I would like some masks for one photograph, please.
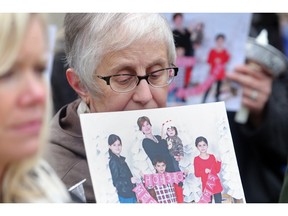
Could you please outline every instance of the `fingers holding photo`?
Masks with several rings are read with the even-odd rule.
[[[262,67],[254,63],[249,64],[237,66],[234,72],[227,74],[227,78],[231,80],[240,84],[243,90],[242,103],[247,108],[253,113],[261,113],[263,110],[268,100],[271,93],[273,77],[266,73]]]

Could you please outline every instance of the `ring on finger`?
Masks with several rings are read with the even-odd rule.
[[[256,101],[258,97],[258,93],[259,94],[257,90],[252,90],[250,95],[250,99],[254,101]]]

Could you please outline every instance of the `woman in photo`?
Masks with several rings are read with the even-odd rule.
[[[173,162],[173,157],[171,156],[167,146],[167,141],[164,139],[159,135],[154,135],[152,131],[152,125],[149,118],[147,116],[143,116],[138,118],[137,123],[139,130],[143,133],[145,137],[142,142],[142,146],[145,152],[151,161],[152,164],[158,154],[159,155],[160,155],[165,159],[166,163],[166,171],[169,172],[173,172],[180,171],[179,167],[175,168]]]

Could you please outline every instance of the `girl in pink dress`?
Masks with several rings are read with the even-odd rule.
[[[222,197],[221,193],[223,189],[218,174],[220,172],[221,166],[221,162],[216,160],[215,156],[212,154],[207,153],[208,146],[208,142],[206,138],[202,136],[198,136],[195,141],[195,144],[200,153],[199,156],[194,157],[194,166],[195,176],[201,178],[202,186],[202,190],[203,194],[211,194],[210,199],[210,204],[212,201],[212,195],[213,195],[215,203],[221,203],[222,201]]]
[[[215,77],[215,81],[217,85],[215,95],[216,103],[217,101],[218,103],[220,94],[222,83],[226,76],[226,66],[230,59],[230,55],[228,51],[225,47],[225,40],[226,38],[224,34],[217,34],[215,38],[216,46],[209,51],[207,62],[210,66],[210,75]],[[208,95],[213,85],[211,85],[206,91],[202,102],[205,103]]]

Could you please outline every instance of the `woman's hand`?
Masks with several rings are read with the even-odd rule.
[[[242,101],[242,105],[249,109],[250,113],[250,119],[255,127],[261,123],[264,110],[266,104],[270,96],[272,89],[272,85],[273,77],[266,72],[262,67],[255,63],[248,63],[250,64],[241,65],[236,67],[234,72],[231,73],[227,73],[227,78],[232,81],[234,81],[241,85],[243,92]]]

